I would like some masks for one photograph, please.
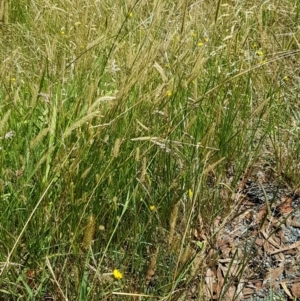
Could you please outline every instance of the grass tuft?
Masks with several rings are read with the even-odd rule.
[[[28,2],[1,0],[0,5],[0,217],[0,298],[84,300],[130,300],[145,297],[177,301],[183,292],[196,287],[193,298],[209,298],[205,293],[206,256],[216,263],[214,250],[220,228],[224,227],[235,206],[233,195],[241,179],[257,166],[268,167],[279,180],[299,189],[300,124],[299,91],[299,3],[291,0],[265,2],[251,1],[157,1],[57,1],[33,0]],[[225,221],[216,226],[218,219]]]

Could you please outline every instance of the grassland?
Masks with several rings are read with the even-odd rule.
[[[299,188],[300,125],[299,78],[300,5],[298,0],[268,1],[188,1],[136,0],[132,1],[60,0],[19,0],[2,6],[0,61],[0,217],[0,300],[45,300],[47,296],[56,300],[178,300],[197,278],[197,300],[208,300],[202,287],[207,266],[206,256],[214,246],[215,233],[206,233],[206,240],[196,241],[195,232],[210,228],[217,216],[226,217],[233,205],[232,197],[239,181],[254,166],[262,166],[267,163],[276,177],[294,188]]]

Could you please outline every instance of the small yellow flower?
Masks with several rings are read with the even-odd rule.
[[[11,77],[10,79],[11,83],[13,83],[17,80],[16,79],[15,77]]]
[[[120,270],[116,269],[113,270],[113,275],[116,280],[119,280],[123,278],[123,274]]]
[[[261,60],[260,64],[263,65],[267,63],[268,62],[264,59],[262,60]]]
[[[256,50],[256,54],[259,56],[263,56],[264,54],[262,50],[258,50],[257,52]]]
[[[198,46],[201,47],[205,44],[204,43],[200,41],[199,43],[198,41]]]
[[[192,198],[193,196],[193,191],[190,189],[189,188],[188,193],[189,197]]]
[[[258,46],[258,45],[255,41],[252,45],[253,48],[257,48]]]
[[[153,205],[150,205],[149,209],[151,210],[149,211],[153,211],[157,208]]]
[[[63,29],[61,32],[61,35],[65,35],[65,31]]]
[[[133,17],[133,13],[131,11],[129,14],[130,19],[131,18]]]
[[[169,89],[167,92],[167,96],[170,97],[172,96],[172,93]]]
[[[207,37],[205,37],[204,40],[206,42],[208,42],[209,38]]]
[[[286,77],[285,75],[283,79],[285,80],[283,81],[287,81],[286,82],[290,80],[290,79],[286,74]]]

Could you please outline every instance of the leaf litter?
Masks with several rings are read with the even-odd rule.
[[[221,216],[216,217],[213,228],[221,228],[218,234],[214,245],[205,256],[206,269],[201,277],[205,280],[202,283],[203,291],[196,296],[190,296],[188,300],[199,299],[200,295],[206,300],[233,300],[258,301],[269,300],[271,295],[274,300],[294,300],[300,297],[300,193],[294,191],[288,187],[275,181],[269,181],[260,170],[258,175],[251,175],[241,181],[234,197],[235,209],[223,225]],[[205,231],[195,230],[195,238],[203,242],[210,236]],[[215,262],[211,258],[216,258]]]

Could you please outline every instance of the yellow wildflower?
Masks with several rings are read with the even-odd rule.
[[[291,79],[287,76],[288,75],[284,76],[283,80],[284,78],[284,81],[289,81]]]
[[[119,280],[123,278],[123,274],[120,270],[116,269],[113,270],[113,275],[116,280]]]
[[[151,210],[149,211],[153,211],[157,208],[153,205],[150,205],[149,209]]]
[[[198,41],[198,46],[201,47],[205,44],[204,43],[200,41],[199,43]]]
[[[65,31],[63,29],[61,32],[61,35],[65,35]]]
[[[206,42],[208,42],[209,38],[207,37],[205,37],[204,40]]]
[[[130,19],[131,18],[133,17],[133,13],[131,11],[129,14]]]
[[[189,188],[188,193],[189,197],[192,198],[193,196],[193,191],[190,189]]]
[[[167,92],[167,96],[170,97],[172,96],[172,93],[169,89]]]
[[[256,50],[256,54],[259,56],[263,56],[264,54],[262,50],[258,50],[257,52]]]

